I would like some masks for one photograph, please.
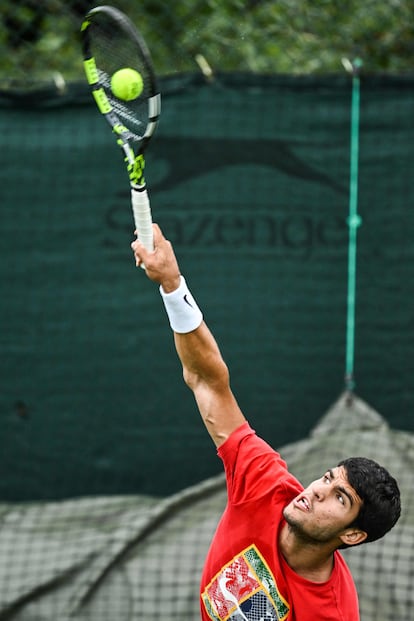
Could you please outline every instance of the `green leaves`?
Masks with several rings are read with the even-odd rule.
[[[376,0],[213,0],[176,0],[168,4],[163,0],[144,0],[138,3],[131,0],[119,0],[116,5],[126,12],[142,32],[151,51],[157,72],[161,75],[197,71],[196,55],[201,54],[214,71],[238,71],[300,74],[342,72],[341,57],[364,59],[364,72],[408,72],[414,70],[414,0],[389,0],[383,3]],[[40,3],[30,0],[3,0],[4,7],[0,32],[0,78],[3,84],[9,80],[45,80],[58,71],[66,81],[83,79],[78,40],[78,33],[82,19],[81,13],[93,4],[87,0],[45,0]]]

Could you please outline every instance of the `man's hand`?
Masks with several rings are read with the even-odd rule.
[[[153,281],[162,285],[164,292],[168,293],[173,291],[179,287],[180,283],[180,272],[176,257],[170,241],[165,238],[160,228],[157,224],[153,224],[154,248],[152,252],[148,251],[138,239],[131,243],[131,247],[134,253],[137,268],[144,264],[147,276]]]

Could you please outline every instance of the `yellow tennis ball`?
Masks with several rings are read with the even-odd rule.
[[[131,68],[123,68],[114,73],[111,79],[111,89],[113,94],[119,99],[126,101],[130,101],[136,99],[142,93],[144,84],[141,74],[137,71]]]

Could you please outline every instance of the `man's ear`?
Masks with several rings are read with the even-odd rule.
[[[349,529],[345,530],[343,534],[339,536],[342,542],[342,543],[348,546],[356,545],[362,543],[368,536],[366,532],[358,529],[352,528],[354,529]]]

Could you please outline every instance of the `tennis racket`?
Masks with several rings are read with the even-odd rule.
[[[144,152],[156,128],[161,108],[161,99],[149,51],[143,38],[129,18],[116,8],[109,6],[99,6],[87,12],[81,27],[82,47],[86,77],[99,110],[109,123],[116,138],[117,143],[122,149],[131,187],[131,200],[135,226],[140,240],[148,250],[153,250],[153,237],[151,209],[144,174],[145,163]],[[118,77],[118,83],[114,82]]]

